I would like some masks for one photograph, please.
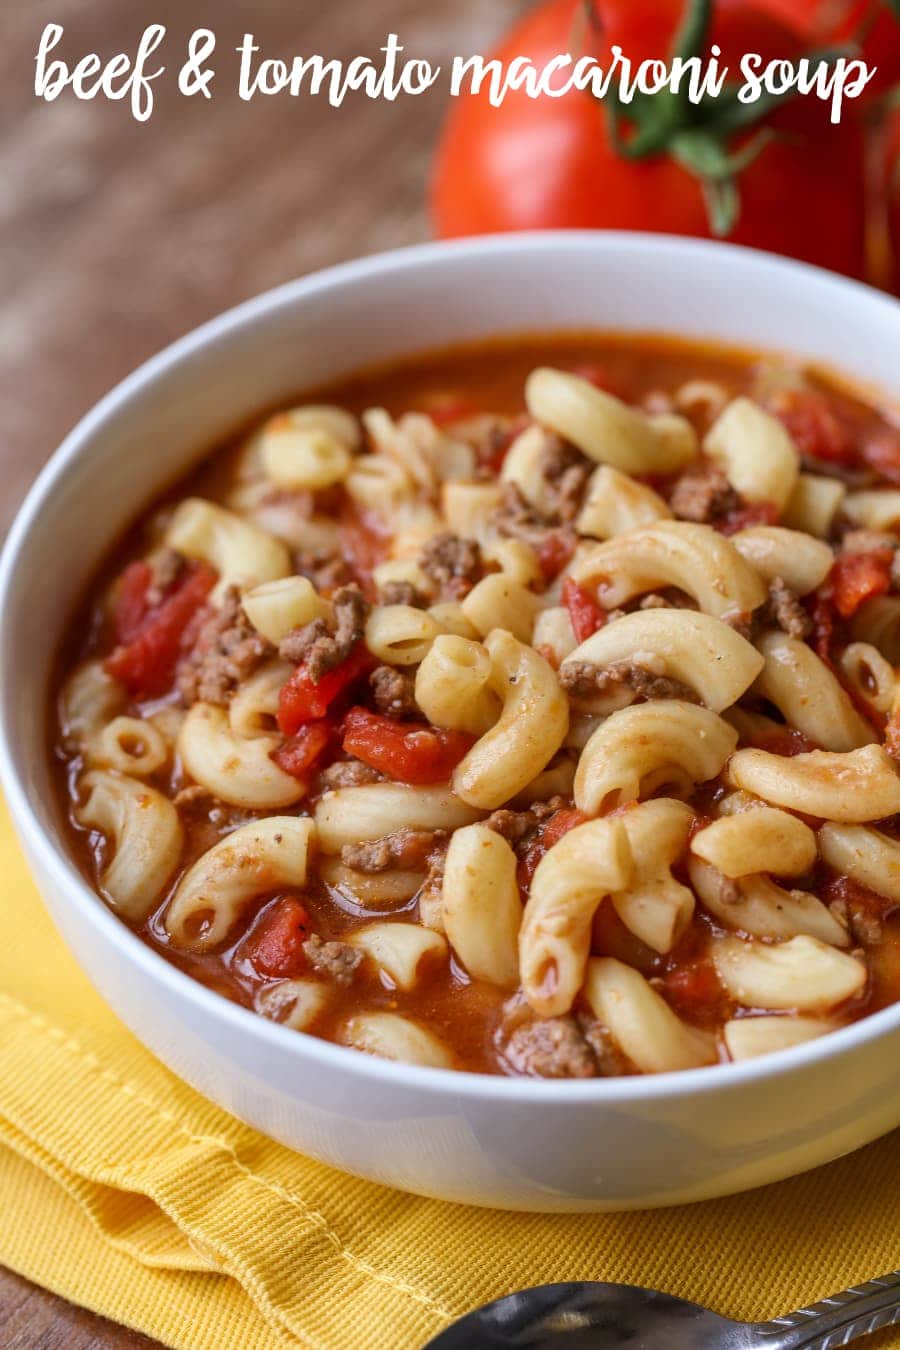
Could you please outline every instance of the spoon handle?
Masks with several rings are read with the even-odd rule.
[[[900,1271],[895,1271],[826,1298],[810,1306],[753,1327],[752,1350],[834,1350],[881,1328],[900,1323]]]

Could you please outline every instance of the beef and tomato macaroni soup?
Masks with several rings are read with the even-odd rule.
[[[568,1078],[660,1072],[737,1061],[817,1038],[900,998],[900,685],[900,434],[886,413],[790,362],[656,339],[562,338],[489,344],[435,354],[298,398],[219,450],[130,530],[80,615],[64,660],[53,733],[76,851],[103,900],[167,961],[263,1018],[388,1059],[492,1073]]]

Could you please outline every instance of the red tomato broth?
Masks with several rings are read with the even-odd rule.
[[[730,395],[748,392],[755,376],[752,356],[662,339],[580,336],[490,343],[430,355],[383,370],[369,371],[335,388],[311,392],[309,401],[331,401],[356,412],[375,404],[394,414],[439,402],[521,416],[524,377],[537,364],[602,367],[604,387],[627,388],[636,401],[699,376],[720,382]],[[436,962],[426,958],[415,990],[402,992],[364,963],[351,988],[341,993],[311,1027],[313,1034],[336,1039],[342,1019],[355,1009],[401,1010],[438,1034],[452,1047],[459,1067],[482,1072],[508,1071],[493,1044],[507,992],[469,978],[455,960]],[[162,924],[166,906],[180,875],[216,841],[242,823],[267,814],[222,805],[214,820],[186,815],[186,848],[171,886],[146,923],[135,926],[141,938],[178,968],[235,1002],[252,1008],[255,996],[273,977],[261,972],[248,953],[283,891],[252,902],[223,949],[205,955],[175,949]],[[707,1027],[726,1014],[710,976],[706,948],[717,926],[699,910],[675,952],[661,957],[632,938],[608,903],[601,906],[594,928],[594,952],[626,958],[654,980],[663,996],[688,1022]],[[81,621],[74,625],[60,660],[61,675],[86,656],[111,652],[114,635],[105,598],[111,580],[146,550],[155,533],[143,523],[130,530],[93,589]],[[416,899],[389,911],[361,910],[315,877],[302,892],[285,898],[304,907],[312,930],[324,940],[343,940],[366,922],[415,919]],[[60,798],[70,822],[72,847],[86,877],[93,882],[102,868],[106,850],[99,836],[78,826],[70,812],[81,760],[60,750],[55,724],[50,736],[59,767]],[[874,960],[870,989],[853,1016],[900,999],[900,914],[886,914],[885,939]],[[161,500],[159,511],[188,494],[221,499],[233,473],[237,442],[227,445]],[[339,754],[344,708],[327,700],[294,726],[282,728],[292,736],[308,725],[321,729],[310,764],[313,771]],[[386,541],[364,520],[342,508],[344,538],[353,537],[349,552],[361,582],[367,582],[373,565],[386,553]],[[814,376],[823,391],[870,436],[885,426],[882,415],[850,394]],[[186,782],[178,761],[146,780],[170,797]],[[133,599],[126,615],[119,614],[119,635],[126,641],[140,631],[140,603]],[[164,689],[152,698],[134,698],[128,710],[140,716],[174,701]],[[355,682],[347,691],[366,689],[367,661],[361,658]],[[694,803],[701,811],[720,789],[707,784]],[[569,828],[583,820],[568,804],[559,814]],[[286,813],[305,814],[315,808],[315,795]],[[540,856],[540,845],[525,854],[526,876]],[[291,741],[278,752],[289,773]],[[303,974],[303,960],[296,956],[296,972]],[[555,843],[552,819],[546,830]]]

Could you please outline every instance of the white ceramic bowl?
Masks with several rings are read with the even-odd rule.
[[[470,1075],[389,1063],[282,1028],[230,1003],[174,969],[137,939],[88,888],[69,858],[54,806],[45,741],[45,683],[61,633],[92,570],[128,521],[202,451],[258,409],[379,358],[480,335],[588,328],[676,333],[787,350],[823,361],[897,396],[900,305],[886,296],[805,266],[746,250],[652,235],[555,233],[426,246],[363,260],[286,285],[216,319],[151,360],[103,400],[73,431],[39,479],[15,524],[0,565],[0,770],[22,843],[58,927],[102,995],[144,1044],[200,1091],[271,1137],[343,1169],[416,1192],[478,1204],[541,1210],[614,1209],[678,1203],[736,1191],[787,1176],[844,1154],[900,1124],[900,1004],[818,1041],[753,1062],[653,1077],[563,1082]]]

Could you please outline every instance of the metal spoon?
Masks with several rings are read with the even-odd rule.
[[[496,1300],[467,1315],[427,1343],[425,1350],[551,1350],[689,1350],[833,1350],[876,1330],[900,1322],[900,1271],[893,1272],[766,1323],[739,1323],[685,1300],[642,1287],[598,1282],[561,1283],[532,1287]]]

